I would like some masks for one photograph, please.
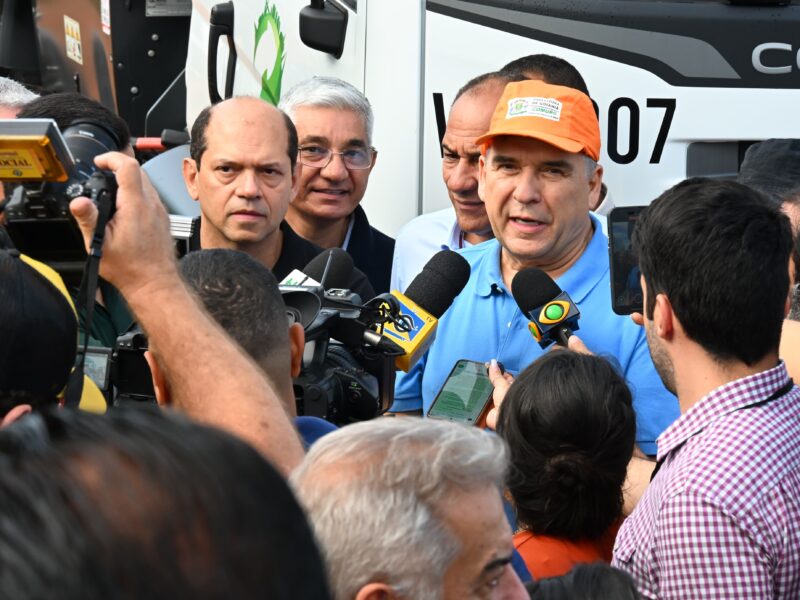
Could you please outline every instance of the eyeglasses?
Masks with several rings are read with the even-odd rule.
[[[376,152],[375,147],[351,149],[339,152],[335,152],[328,148],[315,145],[308,145],[298,147],[300,163],[305,166],[316,168],[324,168],[330,163],[334,155],[340,155],[346,168],[356,170],[366,169],[371,166]]]

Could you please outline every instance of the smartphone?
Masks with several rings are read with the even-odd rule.
[[[489,378],[485,363],[462,359],[457,361],[430,407],[427,414],[428,418],[433,418],[483,426],[485,422],[485,416],[492,402],[493,386]]]
[[[643,295],[640,282],[640,272],[638,264],[638,257],[631,246],[631,239],[639,216],[644,206],[634,207],[616,207],[609,213],[608,220],[611,289],[612,299],[612,309],[616,314],[625,315],[643,311]]]

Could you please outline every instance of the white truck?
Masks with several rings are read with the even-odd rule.
[[[273,103],[294,83],[315,74],[335,75],[352,83],[369,97],[375,112],[374,144],[381,152],[363,203],[372,224],[390,234],[417,214],[445,207],[449,203],[440,173],[440,144],[447,112],[457,90],[469,79],[527,54],[544,53],[565,58],[580,70],[599,109],[606,182],[616,205],[646,204],[671,184],[691,175],[733,176],[749,143],[773,137],[800,137],[800,120],[794,115],[800,100],[800,0],[234,0],[6,0],[0,4],[0,73],[22,77],[38,71],[40,84],[54,90],[77,89],[117,109],[138,136],[158,134],[163,127],[183,128],[210,101],[234,94],[260,95]]]
[[[693,175],[734,176],[749,143],[773,137],[800,137],[800,119],[795,117],[800,100],[800,6],[794,2],[755,2],[624,0],[317,0],[307,5],[295,0],[238,0],[232,4],[233,41],[237,56],[232,94],[261,94],[265,99],[316,73],[336,76],[355,84],[371,100],[375,114],[374,144],[382,155],[372,174],[364,201],[371,223],[390,234],[415,215],[449,205],[441,174],[440,143],[447,111],[458,88],[475,75],[497,69],[514,58],[536,53],[552,54],[568,60],[582,73],[600,112],[605,179],[616,205],[645,204],[679,180]],[[186,73],[188,122],[209,102],[208,69],[209,23],[215,0],[193,0]],[[227,45],[221,42],[217,58],[220,87],[228,60]]]

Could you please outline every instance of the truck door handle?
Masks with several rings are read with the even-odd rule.
[[[207,75],[209,90],[209,96],[212,104],[219,102],[223,99],[218,92],[217,61],[219,40],[221,36],[226,36],[229,52],[226,74],[224,98],[228,99],[232,96],[237,56],[233,37],[234,29],[234,6],[232,0],[220,3],[211,8],[210,21]]]
[[[299,30],[301,41],[306,45],[316,50],[330,54],[337,59],[341,57],[344,47],[348,18],[347,10],[337,2],[330,0],[311,0],[311,3],[300,11]]]

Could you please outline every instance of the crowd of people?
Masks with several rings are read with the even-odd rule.
[[[800,391],[790,377],[800,377],[800,250],[800,140],[767,140],[749,147],[737,181],[694,178],[677,184],[649,203],[632,234],[644,296],[643,311],[626,318],[612,312],[608,246],[602,220],[614,203],[602,177],[600,127],[587,85],[578,70],[558,57],[533,54],[466,82],[454,97],[442,140],[442,178],[453,207],[410,220],[393,239],[371,226],[360,204],[377,163],[371,103],[357,88],[335,78],[313,77],[288,90],[277,107],[255,97],[234,97],[204,109],[191,126],[191,144],[181,170],[189,196],[200,205],[199,247],[178,260],[164,204],[136,158],[125,122],[96,102],[75,94],[35,95],[14,81],[0,80],[0,117],[53,118],[62,130],[82,118],[112,131],[120,150],[95,157],[96,167],[113,172],[117,183],[116,209],[106,228],[91,320],[52,268],[16,250],[10,236],[0,236],[0,596],[12,598],[271,598],[359,600],[514,600],[526,598],[799,598],[800,588]],[[343,248],[356,264],[345,286],[366,300],[391,290],[403,292],[435,252],[453,249],[469,263],[470,278],[438,323],[437,338],[422,359],[397,377],[392,408],[380,417],[340,426],[297,412],[295,385],[308,351],[302,319],[284,303],[278,283],[328,248]],[[79,339],[107,348],[135,324],[146,333],[155,404],[96,407],[93,383],[85,378],[79,410],[65,407],[65,390],[81,383],[76,360]],[[516,274],[532,267],[546,272],[580,309],[580,327],[564,347],[540,348],[510,290]],[[484,362],[494,390],[485,428],[425,417],[457,360]],[[89,249],[100,217],[97,204],[82,196],[68,207]]]

